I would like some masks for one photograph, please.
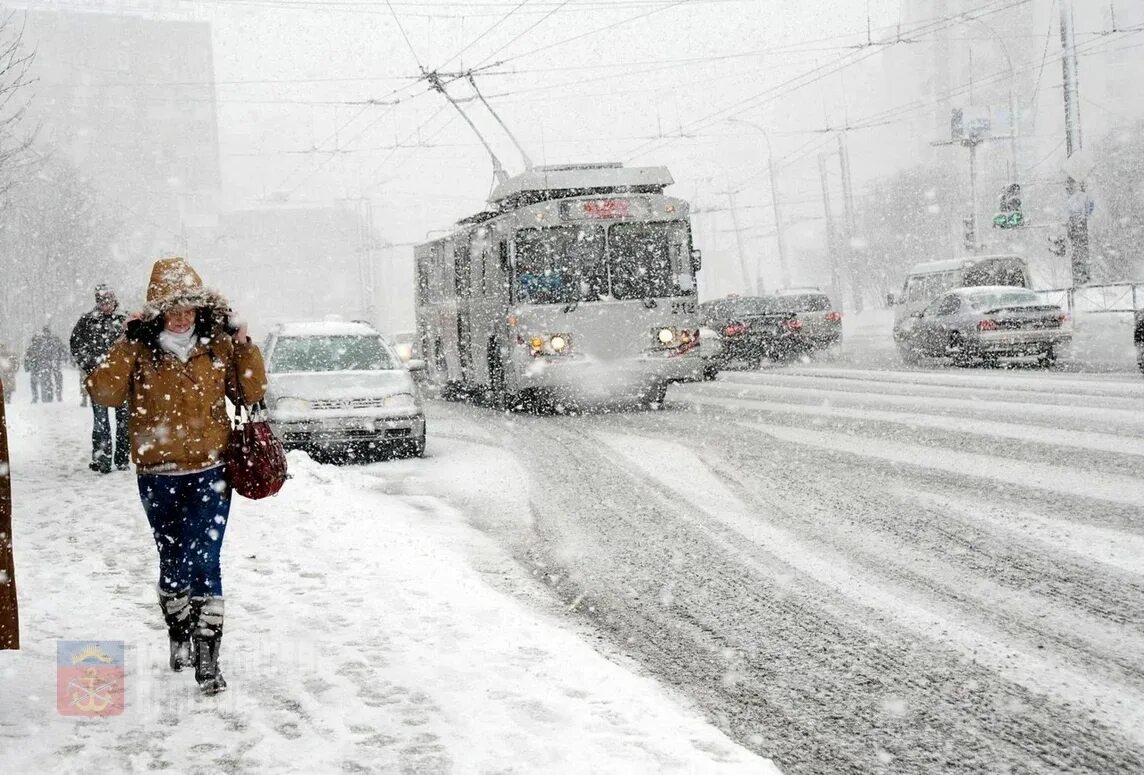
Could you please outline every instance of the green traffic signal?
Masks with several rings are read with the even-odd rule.
[[[993,219],[993,226],[997,228],[1020,228],[1023,224],[1023,216],[1021,212],[1002,213],[996,214]]]

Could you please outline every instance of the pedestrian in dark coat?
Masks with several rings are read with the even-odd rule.
[[[19,628],[14,563],[12,547],[12,530],[11,521],[12,507],[10,485],[9,455],[7,440],[4,401],[0,400],[0,649],[18,649],[20,645],[19,640]],[[0,395],[5,392],[5,384],[0,380]]]
[[[25,354],[24,363],[25,370],[29,372],[33,404],[39,400],[46,403],[55,400],[62,400],[62,363],[66,356],[66,351],[61,340],[52,333],[49,326],[45,325],[42,330],[34,335]]]
[[[83,395],[87,393],[86,380],[95,369],[106,360],[113,344],[123,334],[126,318],[118,309],[119,305],[115,294],[108,286],[101,284],[95,288],[96,307],[77,320],[70,337],[71,356],[84,375]],[[91,469],[105,474],[110,472],[113,463],[118,470],[127,470],[129,455],[128,418],[126,401],[114,407],[115,421],[115,442],[113,447],[109,414],[110,408],[92,400],[91,405],[93,417]]]
[[[105,362],[91,373],[88,384],[93,401],[110,405],[129,402],[132,457],[136,465],[139,491],[159,554],[159,602],[168,628],[171,669],[178,671],[193,663],[200,690],[211,695],[227,687],[218,665],[224,615],[220,555],[229,513],[231,492],[222,458],[232,429],[225,402],[254,404],[265,394],[266,377],[261,353],[246,334],[245,326],[231,327],[227,302],[218,294],[204,287],[197,273],[181,257],[159,260],[153,268],[144,311],[129,318],[126,335],[113,346]]]

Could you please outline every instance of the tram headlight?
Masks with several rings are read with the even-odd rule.
[[[657,338],[662,345],[670,345],[675,337],[675,332],[669,328],[661,328],[657,334]]]
[[[549,344],[552,350],[557,353],[563,352],[568,347],[568,341],[566,337],[559,335],[553,335],[549,341]]]

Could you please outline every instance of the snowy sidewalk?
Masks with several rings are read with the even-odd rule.
[[[24,650],[0,653],[0,771],[8,773],[166,771],[181,772],[403,772],[426,773],[777,772],[772,765],[731,741],[666,689],[593,651],[543,596],[529,604],[487,583],[491,575],[524,580],[524,573],[494,545],[433,499],[386,496],[364,469],[320,467],[301,454],[291,454],[292,479],[279,497],[258,503],[235,498],[223,556],[227,617],[222,663],[232,689],[216,698],[199,697],[192,676],[167,672],[165,639],[154,594],[156,559],[132,473],[97,476],[86,469],[90,414],[72,395],[65,404],[30,405],[25,383],[10,408],[9,431],[13,455],[14,535]],[[101,719],[63,717],[56,710],[56,640],[122,640],[126,647],[126,712]],[[414,465],[434,466],[432,439],[429,458]]]

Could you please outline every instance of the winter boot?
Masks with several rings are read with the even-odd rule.
[[[225,690],[227,685],[219,668],[218,660],[223,628],[224,612],[224,598],[211,596],[193,598],[191,604],[196,613],[196,623],[193,634],[195,665],[195,676],[201,692],[208,695],[213,695]]]
[[[159,589],[159,602],[168,628],[169,640],[169,664],[172,671],[179,672],[185,667],[190,667],[194,662],[193,657],[192,630],[194,624],[188,589],[175,593],[166,593]]]

